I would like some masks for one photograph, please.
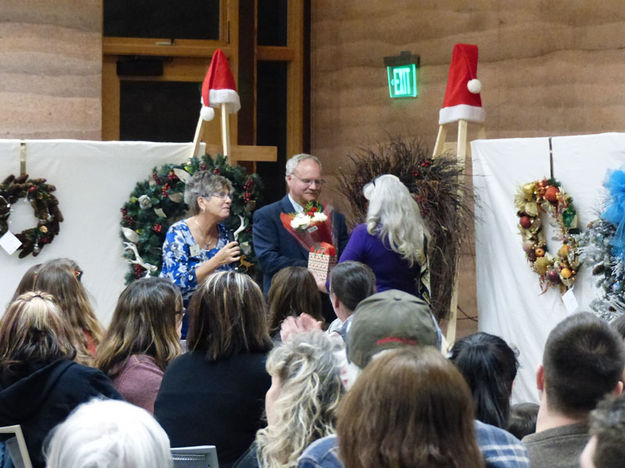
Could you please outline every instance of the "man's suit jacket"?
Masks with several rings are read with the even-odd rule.
[[[263,272],[263,293],[268,293],[273,275],[286,266],[307,266],[308,252],[284,227],[280,219],[280,213],[294,213],[295,210],[287,195],[280,200],[259,209],[254,213],[253,222],[253,240],[255,253]],[[341,253],[347,243],[349,237],[344,217],[341,213],[333,212],[332,219],[333,230],[338,244],[337,257]]]

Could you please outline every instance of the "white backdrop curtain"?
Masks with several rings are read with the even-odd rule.
[[[477,198],[475,229],[478,309],[479,313],[478,330],[498,335],[518,348],[521,367],[513,388],[513,402],[538,401],[535,380],[535,369],[541,361],[544,344],[551,329],[570,313],[589,310],[588,305],[598,292],[595,288],[590,268],[582,266],[572,290],[579,306],[573,310],[567,310],[558,291],[551,289],[542,295],[537,274],[531,271],[522,248],[514,199],[517,188],[523,184],[550,176],[549,138],[527,139],[480,140],[472,142],[473,176],[474,189]],[[552,138],[553,160],[553,176],[562,183],[562,189],[571,195],[578,214],[579,225],[582,229],[592,220],[597,218],[607,194],[603,187],[607,169],[620,169],[625,163],[625,133],[605,134]],[[560,244],[549,239],[550,252],[555,253]]]
[[[25,140],[27,147],[27,172],[31,178],[46,178],[48,183],[57,186],[54,195],[59,199],[59,206],[65,220],[60,224],[60,231],[51,244],[45,246],[37,257],[18,258],[18,251],[10,256],[0,248],[0,314],[3,314],[23,274],[31,265],[60,257],[67,257],[76,261],[84,271],[83,282],[93,299],[97,315],[104,325],[108,325],[119,294],[123,290],[127,264],[122,255],[123,246],[120,236],[121,207],[127,200],[136,183],[149,178],[153,167],[187,160],[192,149],[192,144],[178,144],[135,142],[103,142],[60,140]],[[0,182],[10,174],[19,175],[20,140],[0,140]],[[10,229],[19,231],[35,225],[32,209],[23,201],[10,217]]]

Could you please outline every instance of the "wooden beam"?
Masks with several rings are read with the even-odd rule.
[[[277,159],[277,147],[273,146],[260,146],[244,145],[236,146],[232,145],[230,149],[231,153],[229,160],[230,164],[233,165],[237,162],[241,161],[250,162],[275,162]],[[223,153],[221,145],[215,144],[206,144],[205,151],[209,154],[214,155]]]
[[[296,56],[296,51],[289,47],[271,46],[257,46],[257,60],[270,61],[287,61],[289,62],[294,60]]]
[[[133,55],[162,56],[211,57],[217,48],[221,48],[225,55],[230,57],[232,53],[231,45],[215,41],[177,39],[172,41],[168,40],[136,38],[108,37],[102,37],[103,55]]]

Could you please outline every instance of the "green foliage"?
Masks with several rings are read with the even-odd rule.
[[[194,157],[183,164],[167,164],[153,170],[150,178],[136,184],[135,188],[121,210],[122,216],[121,227],[130,229],[137,235],[136,248],[144,263],[156,267],[150,274],[157,277],[161,268],[161,250],[168,228],[187,214],[188,208],[183,199],[186,183],[175,174],[183,171],[191,175],[200,170],[206,170],[225,177],[230,180],[233,186],[233,194],[230,216],[224,223],[229,229],[236,230],[240,225],[240,215],[245,219],[246,227],[237,237],[243,254],[240,270],[253,274],[255,261],[252,245],[252,214],[261,196],[262,190],[262,182],[257,174],[248,174],[243,166],[230,166],[223,155],[217,155],[215,159],[206,154],[200,157]],[[127,284],[145,275],[145,268],[137,264],[130,264],[130,270],[126,276]],[[130,262],[135,257],[132,251],[126,250],[124,255]],[[122,228],[121,236],[124,241],[129,241]]]

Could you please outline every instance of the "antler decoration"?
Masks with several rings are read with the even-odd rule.
[[[157,270],[156,266],[145,262],[139,254],[137,248],[135,244],[131,242],[124,242],[124,250],[130,250],[134,255],[135,259],[133,260],[129,259],[129,263],[134,264],[138,264],[146,270],[144,277],[148,277],[151,273]]]

